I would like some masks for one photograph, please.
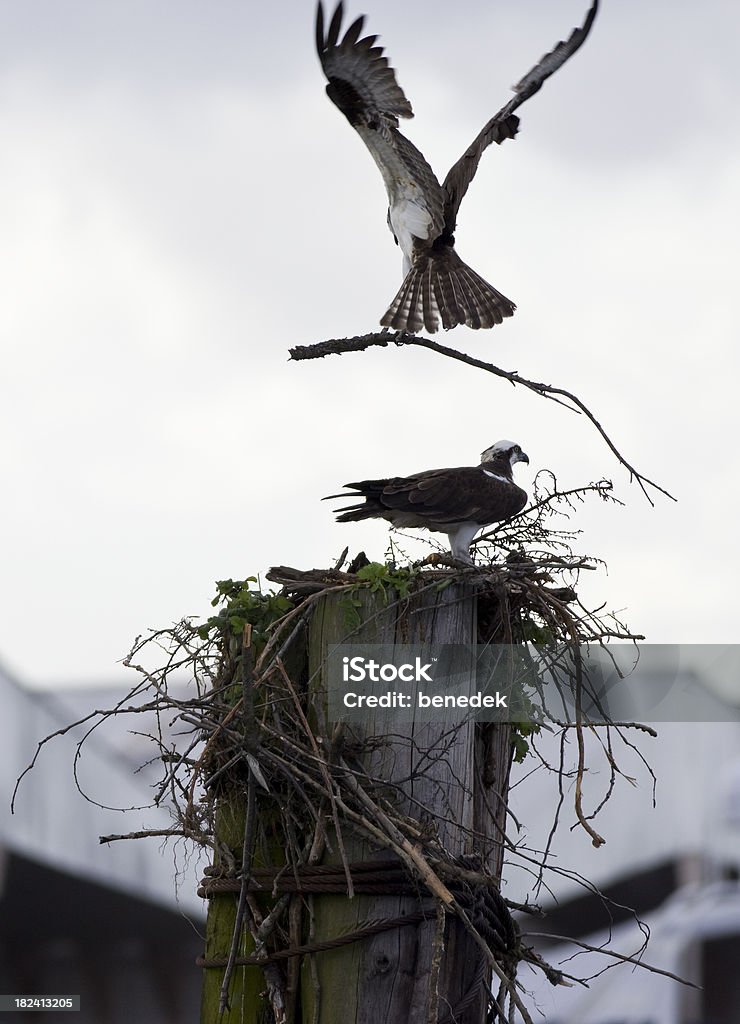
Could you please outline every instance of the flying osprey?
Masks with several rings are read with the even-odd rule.
[[[454,250],[454,233],[459,206],[477,169],[482,153],[492,143],[515,137],[520,119],[514,113],[585,41],[597,12],[598,0],[593,0],[583,25],[541,59],[514,87],[515,96],[487,123],[441,184],[420,151],[398,130],[398,117],[412,118],[412,109],[374,35],[360,38],[365,16],[358,17],[340,38],[344,4],[338,3],[325,34],[323,6],[318,4],[316,22],[316,44],[322,67],[328,80],[327,93],[362,138],[380,169],[389,199],[388,224],[403,254],[404,282],[380,323],[384,327],[411,332],[437,331],[440,320],[445,331],[465,322],[472,329],[490,328],[513,314],[516,305],[486,282],[460,259]]]
[[[523,509],[527,500],[527,493],[513,482],[512,471],[517,462],[529,462],[529,458],[515,442],[501,439],[481,454],[480,466],[431,470],[404,477],[362,481],[344,485],[358,493],[330,495],[327,500],[334,498],[363,498],[365,502],[338,508],[337,522],[358,521],[371,518],[381,518],[400,528],[421,528],[448,534],[452,556],[462,563],[473,564],[469,551],[470,544],[479,529],[512,517]]]

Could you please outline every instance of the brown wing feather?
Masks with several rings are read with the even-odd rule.
[[[523,508],[527,500],[526,492],[513,483],[485,475],[481,469],[476,467],[436,470],[386,481],[380,493],[372,496],[379,504],[389,510],[413,513],[438,525],[451,524],[468,521],[486,524],[508,518]],[[354,485],[361,490],[363,485]]]
[[[316,44],[321,64],[328,81],[327,94],[356,130],[370,151],[383,176],[391,210],[398,202],[409,201],[428,214],[427,231],[419,237],[431,243],[444,229],[444,210],[447,196],[424,156],[398,129],[398,117],[413,117],[411,105],[399,85],[382,48],[374,45],[377,36],[360,37],[364,21],[363,17],[356,19],[340,39],[343,5],[339,3],[326,30],[322,4],[318,3],[316,20]]]
[[[566,41],[561,41],[536,64],[514,87],[515,95],[484,127],[470,146],[450,170],[442,185],[449,197],[446,209],[447,227],[453,231],[460,204],[475,174],[482,155],[486,148],[494,142],[499,144],[517,134],[519,119],[513,114],[517,108],[540,89],[545,81],[567,61],[585,42],[597,13],[599,0],[593,0],[583,24],[574,30]]]
[[[349,27],[340,41],[343,4],[338,3],[325,35],[323,6],[319,1],[316,17],[316,46],[323,70],[329,82],[328,92],[331,99],[350,119],[353,108],[359,105],[366,111],[392,118],[413,116],[411,105],[396,80],[395,73],[384,54],[383,48],[374,45],[377,35],[359,38],[364,24],[364,17],[357,18]]]

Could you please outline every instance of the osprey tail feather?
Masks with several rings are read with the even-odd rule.
[[[433,333],[437,331],[440,321],[445,331],[463,323],[473,329],[490,328],[513,315],[516,306],[464,263],[449,245],[419,253],[392,303],[380,322],[382,326],[412,333],[424,330]]]
[[[341,493],[327,496],[324,500],[341,499],[363,499],[356,504],[345,506],[336,510],[341,514],[337,516],[337,522],[349,522],[358,521],[383,515],[388,509],[381,500],[381,496],[386,485],[394,483],[392,479],[382,479],[378,480],[369,480],[345,484],[345,488],[352,488],[356,493]]]

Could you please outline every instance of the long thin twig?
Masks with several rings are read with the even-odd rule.
[[[552,933],[528,931],[522,933],[522,938],[541,938],[549,940],[555,940],[577,946],[585,951],[597,953],[611,957],[621,962],[629,963],[655,974],[663,975],[688,987],[699,989],[700,987],[692,982],[672,972],[644,962],[636,957],[618,953],[614,950],[601,946],[594,946],[568,936],[564,936]]]
[[[371,347],[386,347],[391,344],[422,347],[492,374],[508,381],[514,386],[520,385],[573,411],[585,415],[595,428],[618,461],[627,469],[631,479],[636,480],[650,504],[654,503],[646,488],[651,487],[672,500],[678,500],[665,489],[639,472],[619,451],[597,418],[580,398],[566,389],[524,378],[517,371],[508,371],[430,339],[405,332],[396,333],[383,331],[346,339],[333,339],[306,346],[296,346],[290,349],[290,358],[296,361],[319,358],[334,354],[340,355],[349,352],[363,351]]]

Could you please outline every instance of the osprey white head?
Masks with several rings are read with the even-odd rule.
[[[503,457],[508,458],[510,467],[513,471],[513,466],[518,462],[530,463],[527,455],[517,443],[506,439],[501,439],[482,453],[480,457],[481,463],[500,460]]]

